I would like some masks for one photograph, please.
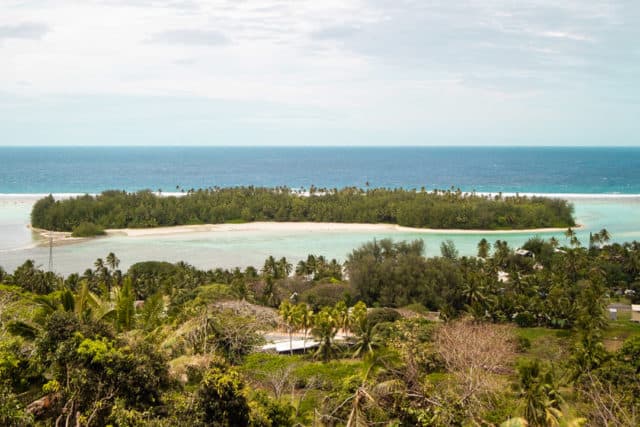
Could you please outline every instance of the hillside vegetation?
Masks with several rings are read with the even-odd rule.
[[[42,270],[29,260],[10,274],[0,268],[0,425],[15,426],[265,426],[567,426],[640,426],[640,325],[630,321],[628,311],[615,320],[608,319],[607,306],[615,299],[621,306],[640,301],[640,243],[606,245],[609,235],[605,230],[595,234],[585,248],[568,229],[566,246],[555,240],[531,239],[524,245],[536,258],[519,255],[503,241],[478,243],[478,257],[460,257],[452,243],[443,243],[440,256],[425,258],[421,242],[372,241],[352,251],[345,264],[312,254],[294,266],[284,258],[268,257],[260,268],[199,270],[186,263],[143,262],[121,272],[118,259],[112,252],[82,273],[64,277]],[[259,350],[275,334],[280,342],[314,342],[306,352],[275,354]],[[498,271],[507,272],[508,280],[499,280]]]

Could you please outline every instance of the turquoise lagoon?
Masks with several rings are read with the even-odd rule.
[[[135,237],[114,236],[54,247],[53,252],[54,270],[61,273],[81,272],[92,266],[95,259],[114,251],[121,260],[121,268],[125,269],[133,263],[146,260],[185,261],[200,268],[261,266],[267,256],[285,257],[294,263],[311,253],[344,260],[349,252],[363,243],[374,239],[391,238],[397,240],[423,239],[425,243],[426,255],[438,255],[441,242],[451,239],[462,255],[475,255],[478,241],[483,237],[492,242],[499,239],[507,241],[513,247],[521,246],[529,237],[538,236],[545,238],[555,237],[564,243],[563,233],[512,233],[460,234],[447,233],[427,234],[409,231],[357,232],[319,231],[310,232],[256,231],[242,231],[193,232],[171,235]],[[584,226],[577,234],[584,245],[588,242],[589,233],[605,228],[611,233],[613,242],[640,240],[640,196],[630,195],[565,195],[574,204],[577,221]],[[45,246],[38,246],[39,240],[28,228],[30,209],[37,196],[5,196],[0,197],[0,265],[9,272],[29,258],[44,267],[48,266],[49,248]]]

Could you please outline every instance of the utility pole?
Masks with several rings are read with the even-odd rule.
[[[52,231],[50,231],[49,234],[49,257],[48,268],[49,272],[53,272],[53,238]]]

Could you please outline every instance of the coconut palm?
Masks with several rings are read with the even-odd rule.
[[[328,362],[338,351],[338,347],[335,342],[335,337],[338,330],[338,323],[333,309],[325,306],[315,317],[312,333],[319,341],[319,345],[314,355],[317,358],[321,358],[324,362]]]
[[[49,314],[59,310],[69,312],[73,312],[81,322],[85,322],[90,319],[97,320],[106,320],[114,318],[114,303],[108,296],[103,298],[90,291],[88,282],[84,279],[80,284],[78,293],[74,294],[68,290],[63,291],[57,299],[50,296],[37,296],[34,300],[39,307],[47,314]]]
[[[494,256],[493,258],[497,266],[504,266],[508,259],[510,253],[510,249],[506,241],[497,240],[494,244]]]
[[[106,259],[106,263],[112,271],[115,271],[118,267],[120,263],[120,261],[117,257],[113,252],[111,252],[107,255]]]
[[[562,415],[560,408],[562,401],[553,373],[550,369],[544,371],[538,361],[534,360],[535,361],[523,363],[518,369],[519,375],[519,394],[523,401],[524,407],[524,415],[530,426],[559,426]]]
[[[303,344],[304,350],[306,353],[306,342],[308,334],[312,327],[314,323],[314,313],[305,303],[301,302],[294,308],[297,312],[295,318],[297,322],[297,327],[303,331]]]
[[[298,276],[303,276],[307,275],[307,264],[304,260],[300,260],[296,266],[295,273]]]
[[[306,269],[307,267],[306,274],[309,275],[314,274],[316,271],[316,258],[313,254],[309,254],[306,261]]]
[[[478,250],[478,257],[481,258],[486,259],[489,255],[490,246],[488,242],[485,238],[482,238],[478,244],[477,246]]]
[[[282,257],[277,263],[277,270],[278,274],[277,277],[280,278],[285,278],[289,276],[292,271],[292,264],[288,262],[286,258]]]
[[[262,270],[263,275],[268,276],[275,278],[278,278],[278,267],[277,262],[273,256],[269,256],[265,261]]]
[[[287,327],[288,332],[289,336],[290,346],[290,354],[293,355],[292,336],[293,332],[297,327],[299,323],[297,319],[298,312],[292,304],[287,300],[281,303],[278,311],[284,322]]]
[[[374,353],[378,349],[382,347],[383,343],[382,339],[379,335],[376,326],[372,322],[366,321],[357,331],[355,336],[356,338],[354,345],[354,350],[353,357],[365,357]]]
[[[570,226],[564,233],[565,238],[571,242],[572,239],[576,238],[576,234],[574,230],[573,230]]]
[[[464,284],[462,288],[462,296],[466,299],[466,303],[470,306],[473,306],[478,304],[482,304],[487,300],[486,294],[486,290],[485,281],[483,277],[477,274],[470,274],[469,278]]]
[[[356,389],[353,395],[348,398],[343,404],[351,400],[351,410],[346,423],[346,427],[357,427],[370,425],[367,419],[367,410],[374,409],[380,409],[380,401],[385,398],[398,394],[404,393],[405,387],[403,382],[396,379],[390,379],[383,381],[379,381],[379,376],[394,366],[398,364],[398,359],[397,354],[383,350],[370,353],[365,357],[360,376],[361,383]]]
[[[352,320],[349,309],[344,301],[339,301],[334,308],[336,319],[339,328],[342,329],[346,335],[351,326]]]
[[[571,237],[570,242],[571,246],[576,247],[582,246],[581,245],[581,243],[579,239],[574,235],[575,236]]]

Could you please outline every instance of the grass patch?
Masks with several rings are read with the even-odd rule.
[[[244,373],[257,379],[262,379],[269,374],[276,373],[286,368],[287,366],[299,363],[302,359],[302,356],[298,355],[283,355],[264,353],[254,353],[245,357],[243,364],[239,366],[239,370]]]
[[[337,388],[341,386],[344,379],[359,373],[363,362],[354,360],[344,360],[344,359],[326,363],[309,361],[303,362],[294,369],[294,375],[299,381],[299,386],[304,387],[311,386],[322,389],[329,390]]]
[[[237,218],[233,219],[225,220],[225,223],[228,224],[242,224],[247,223],[247,221],[241,218]]]
[[[521,353],[523,358],[534,358],[556,362],[564,359],[568,354],[572,346],[573,338],[573,331],[560,329],[552,329],[540,327],[534,327],[530,328],[519,328],[515,329],[516,335],[521,338],[528,339],[531,345]]]
[[[609,328],[604,331],[604,338],[611,340],[619,340],[623,341],[636,336],[640,336],[640,323],[632,322],[629,320],[618,320],[614,321],[609,321]]]
[[[547,328],[539,327],[529,327],[525,328],[516,328],[515,331],[516,335],[520,337],[525,338],[532,342],[536,340],[541,337],[550,336],[556,336],[557,330]]]

